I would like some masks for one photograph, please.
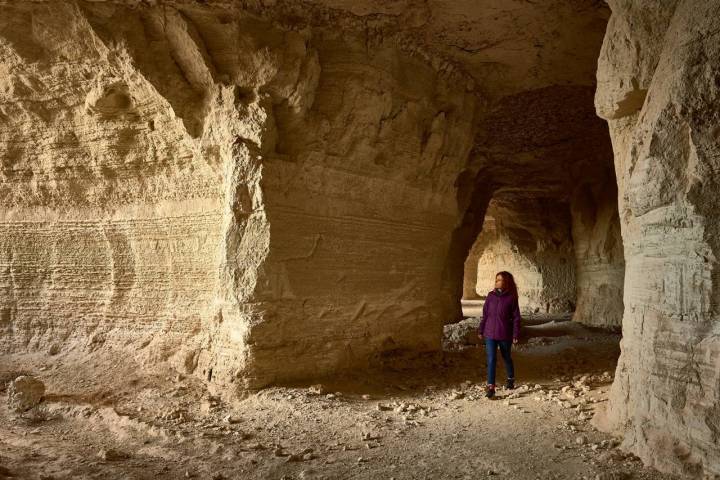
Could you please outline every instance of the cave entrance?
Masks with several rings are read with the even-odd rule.
[[[450,275],[457,282],[455,292],[463,318],[445,327],[444,347],[452,349],[473,349],[479,344],[475,331],[480,319],[485,296],[493,287],[496,272],[506,270],[513,273],[518,285],[520,306],[523,317],[523,338],[518,348],[530,366],[542,365],[564,375],[568,369],[614,371],[619,353],[620,330],[623,312],[624,260],[612,148],[606,124],[594,114],[592,90],[575,87],[552,87],[523,93],[502,99],[483,120],[488,129],[480,132],[471,160],[475,180],[464,180],[466,213],[454,240],[457,261]]]
[[[619,355],[620,326],[622,321],[624,265],[614,175],[605,176],[588,180],[562,196],[542,195],[536,190],[498,189],[487,205],[481,228],[468,250],[462,275],[462,321],[445,327],[444,347],[448,350],[475,350],[475,359],[481,366],[477,374],[482,377],[484,347],[475,334],[486,297],[493,288],[496,273],[505,270],[512,273],[518,286],[520,307],[523,319],[521,343],[515,347],[518,366],[515,371],[519,381],[543,383],[553,379],[570,380],[585,377],[610,381]],[[502,362],[498,363],[498,378],[504,378]]]
[[[551,198],[533,198],[517,194],[500,194],[493,198],[488,207],[481,232],[475,240],[465,261],[463,284],[463,310],[467,309],[482,303],[487,292],[492,290],[495,274],[503,269],[511,272],[519,286],[519,301],[524,314],[566,314],[574,311],[576,302],[575,281],[575,259],[573,249],[570,208],[567,202]]]

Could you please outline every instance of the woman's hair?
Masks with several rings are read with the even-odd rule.
[[[504,280],[504,286],[506,290],[510,292],[510,294],[517,298],[518,294],[517,286],[514,279],[513,275],[509,272],[505,271],[501,271],[496,274],[496,276],[501,276]]]

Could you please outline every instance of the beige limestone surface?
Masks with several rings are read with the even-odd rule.
[[[618,195],[614,172],[608,171],[605,175],[594,177],[592,182],[582,183],[574,191],[570,203],[572,222],[573,251],[575,258],[576,292],[575,320],[587,325],[615,328],[621,327],[623,312],[623,293],[625,268],[623,248],[617,202]]]
[[[720,27],[720,1],[610,2],[612,13],[598,67],[597,112],[609,121],[619,188],[620,218],[626,265],[622,349],[607,411],[597,424],[624,436],[624,446],[655,467],[698,477],[714,478],[720,475],[720,343],[718,315],[718,183],[718,97],[720,49],[716,36]]]

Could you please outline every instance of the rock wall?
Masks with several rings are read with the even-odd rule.
[[[263,322],[251,331],[255,368],[270,382],[367,366],[377,355],[395,350],[427,351],[440,349],[443,323],[452,315],[441,301],[443,274],[452,232],[460,215],[453,186],[472,145],[473,95],[452,88],[459,79],[440,75],[429,66],[398,51],[395,47],[380,44],[370,53],[361,39],[352,42],[348,35],[316,34],[317,55],[322,72],[313,93],[313,106],[305,113],[279,106],[274,111],[279,139],[276,151],[265,156],[263,187],[271,230],[270,252],[263,270],[267,278],[257,297],[268,308]]]
[[[720,1],[625,1],[615,0],[608,2],[613,10],[598,66],[597,112],[609,121],[619,187],[619,208],[626,266],[622,350],[607,412],[597,423],[624,436],[623,446],[639,455],[647,463],[661,469],[708,478],[720,476],[720,344],[718,306],[719,189],[716,173],[720,167],[718,144],[720,65],[720,44],[716,41],[720,22]]]
[[[623,289],[625,268],[617,200],[617,189],[615,177],[611,170],[604,175],[579,186],[572,195],[571,204],[573,248],[575,255],[576,290],[577,302],[573,319],[583,324],[602,327],[619,328],[622,322],[623,308]]]
[[[486,242],[480,239],[479,235],[472,246],[464,263],[463,272],[463,291],[462,300],[477,300],[486,295],[487,291],[483,291],[483,287],[487,286],[485,282],[478,286],[478,264],[486,246]],[[487,216],[484,222],[484,229],[489,228]],[[487,290],[489,291],[492,287],[491,283]]]
[[[296,50],[259,51],[250,32],[241,34],[239,25],[201,16],[195,21],[178,10],[163,7],[138,9],[117,5],[67,2],[57,3],[16,2],[3,5],[0,33],[0,152],[3,180],[1,189],[2,313],[0,344],[4,351],[44,350],[54,354],[114,348],[150,364],[169,359],[183,370],[213,377],[211,371],[242,367],[246,354],[243,336],[250,319],[260,314],[247,301],[252,296],[268,246],[268,227],[259,184],[259,147],[268,132],[266,105],[271,94],[300,86],[303,39],[266,30],[267,37],[299,45]],[[221,35],[236,35],[246,51],[227,51]],[[269,93],[256,95],[261,86]]]
[[[54,353],[103,349],[125,351],[149,363],[167,360],[219,383],[255,386],[366,365],[375,353],[397,349],[430,350],[439,348],[446,313],[438,300],[450,236],[459,214],[453,185],[471,146],[475,96],[456,85],[468,81],[447,66],[443,71],[379,38],[369,39],[348,21],[345,30],[284,28],[246,12],[184,4],[173,7],[136,7],[125,2],[4,3],[0,29],[0,155],[3,161],[2,208],[1,348],[5,351],[43,350]]]

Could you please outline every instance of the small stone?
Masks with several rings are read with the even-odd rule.
[[[317,395],[322,395],[328,392],[322,384],[313,384],[315,385],[311,385],[308,389],[309,393]]]
[[[588,441],[586,436],[582,435],[581,435],[577,437],[575,441],[578,445],[585,445],[587,442]]]
[[[45,386],[42,381],[28,375],[23,375],[16,378],[8,385],[8,408],[17,413],[21,413],[29,410],[36,406],[40,403],[45,392]]]
[[[370,400],[371,396],[367,394],[363,394],[362,397],[363,400]]]
[[[240,418],[231,414],[225,417],[224,420],[226,423],[233,424],[239,423],[241,420]]]
[[[125,452],[110,448],[111,449],[102,449],[99,453],[99,457],[106,461],[115,461],[124,460],[129,458],[129,454]]]

